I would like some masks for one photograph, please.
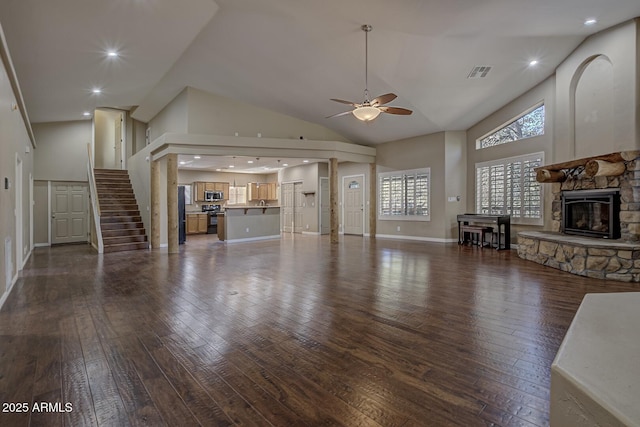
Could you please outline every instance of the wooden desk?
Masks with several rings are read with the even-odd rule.
[[[463,244],[463,236],[461,232],[461,225],[468,225],[469,223],[480,224],[493,224],[497,226],[497,235],[498,237],[496,249],[501,250],[510,250],[510,215],[496,215],[474,214],[470,214],[465,214],[457,215],[458,229],[458,244]],[[502,236],[504,236],[504,241],[502,237]]]

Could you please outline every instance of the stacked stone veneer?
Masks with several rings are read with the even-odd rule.
[[[518,232],[518,255],[522,258],[578,275],[631,282],[640,282],[640,157],[626,163],[626,170],[621,176],[588,178],[581,174],[572,174],[563,183],[552,183],[553,200],[551,209],[552,217],[552,232]],[[561,191],[603,189],[617,187],[620,191],[620,216],[621,238],[615,241],[599,238],[579,237],[561,234],[562,211]]]
[[[567,236],[560,233],[540,232],[519,232],[518,237],[518,254],[521,258],[536,262],[540,264],[582,276],[630,282],[640,282],[640,244],[624,243],[624,242],[584,237]]]

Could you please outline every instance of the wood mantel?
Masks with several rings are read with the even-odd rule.
[[[601,176],[617,176],[622,174],[625,169],[625,162],[633,160],[640,156],[640,151],[635,150],[631,151],[625,151],[590,157],[548,165],[535,168],[537,181],[542,183],[563,182],[569,175],[569,171],[582,167],[588,177]]]

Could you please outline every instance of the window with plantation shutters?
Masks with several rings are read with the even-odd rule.
[[[429,210],[430,168],[422,169],[388,172],[378,174],[379,185],[378,215],[378,219],[413,220],[426,221],[430,219]]]
[[[229,198],[227,204],[229,205],[242,204],[246,204],[246,186],[229,186]]]
[[[518,224],[532,224],[539,225],[543,224],[542,211],[542,185],[536,181],[534,168],[541,166],[544,161],[544,153],[537,153],[528,155],[498,160],[476,164],[476,213],[494,215],[511,215],[511,222]]]

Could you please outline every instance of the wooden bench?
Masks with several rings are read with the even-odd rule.
[[[475,242],[479,247],[484,247],[485,243],[486,236],[488,233],[491,237],[489,244],[492,248],[493,244],[493,227],[490,227],[478,225],[461,225],[460,229],[463,236],[463,239],[462,243],[469,241],[470,244],[474,244],[474,236],[476,236]],[[467,232],[469,234],[469,238],[467,241]]]

